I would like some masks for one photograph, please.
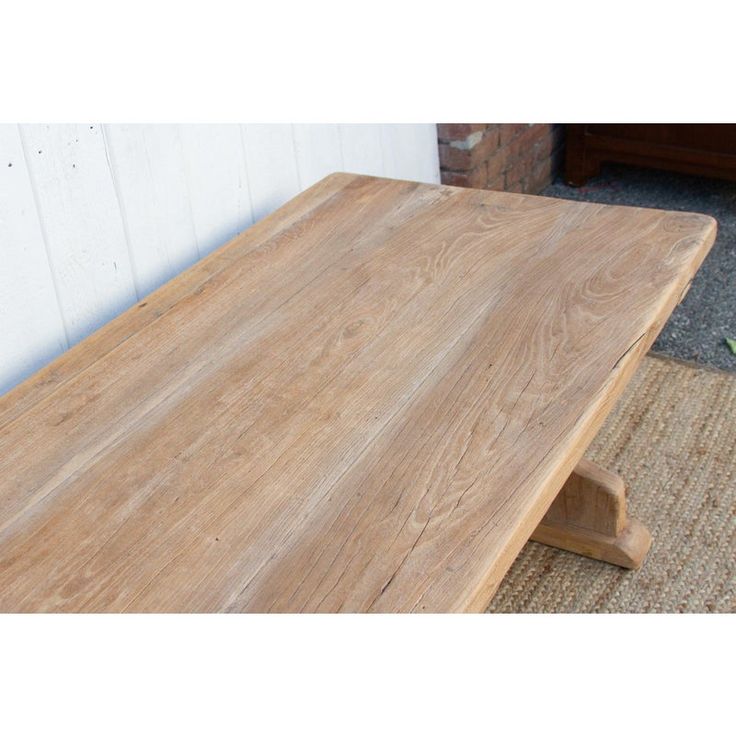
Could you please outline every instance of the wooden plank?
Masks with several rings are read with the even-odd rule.
[[[616,537],[604,534],[595,530],[578,527],[572,525],[548,524],[542,521],[532,535],[531,540],[628,569],[636,569],[641,566],[651,545],[651,535],[647,528],[635,518],[629,518],[626,524]]]
[[[20,129],[32,184],[36,191],[39,214],[47,243],[49,260],[54,276],[63,317],[70,343],[76,342],[112,318],[135,301],[136,295],[123,224],[99,124],[84,125],[23,125]]]
[[[188,298],[204,289],[208,281],[260,245],[263,240],[273,237],[275,233],[296,223],[321,202],[330,199],[339,187],[339,179],[329,179],[310,189],[309,198],[298,196],[280,208],[278,215],[272,214],[219,250],[216,255],[212,253],[168,283],[166,289],[159,289],[126,313],[111,321],[83,342],[75,345],[53,362],[0,398],[0,429],[15,420],[30,407],[59,390],[72,378],[82,373],[101,358],[117,348],[159,318],[180,300]]]
[[[177,125],[116,125],[104,127],[106,144],[125,225],[138,297],[143,298],[199,258],[199,250],[195,233],[183,154]]]
[[[37,400],[9,417],[0,438],[0,610],[261,610],[481,610],[511,562],[544,515],[715,238],[715,222],[706,216],[596,205],[337,174],[209,259],[210,275],[168,285],[151,296],[169,306],[114,347],[93,337],[85,348],[94,355],[50,391],[32,390]],[[135,308],[119,321],[137,320]]]
[[[732,124],[576,124],[567,126],[566,161],[566,178],[576,186],[580,186],[589,178],[598,174],[602,162],[619,163],[672,170],[701,176],[714,177],[736,180],[736,130]]]
[[[596,530],[600,533],[615,537],[620,534],[626,523],[625,485],[622,478],[583,457],[544,516],[544,523],[577,526]]]
[[[2,195],[10,208],[4,222],[39,222],[24,230],[41,248],[40,257],[24,257],[22,267],[15,264],[3,291],[3,314],[8,324],[3,333],[4,361],[0,369],[0,394],[56,355],[67,343],[58,313],[63,304],[84,319],[102,321],[120,311],[118,288],[108,289],[109,275],[101,279],[97,269],[122,268],[129,270],[136,295],[139,299],[256,220],[261,219],[300,191],[291,125],[110,125],[94,126],[51,126],[62,134],[45,137],[43,154],[54,159],[75,158],[61,165],[62,177],[51,174],[57,204],[44,193],[38,200],[42,208],[52,208],[51,237],[45,245],[40,232],[44,213],[37,212],[33,189],[15,187],[16,178],[35,175],[36,163],[28,173],[24,156],[4,173],[12,177]],[[332,125],[305,138],[305,146],[331,140],[330,158],[341,149],[345,155],[339,165],[363,173],[383,173],[380,125],[341,126],[336,139]],[[417,136],[409,179],[423,179],[422,168],[436,156],[436,142]],[[89,192],[80,192],[78,167],[80,159],[94,160],[95,175],[112,180],[99,188],[93,180]],[[89,245],[90,231],[116,233],[103,248]],[[13,232],[11,248],[26,248],[22,232]],[[82,328],[71,329],[72,343],[86,332]],[[323,154],[319,148],[304,155],[317,159]],[[61,296],[56,298],[53,281],[58,279]],[[100,129],[103,133],[104,152],[97,137]],[[49,167],[43,168],[41,177],[49,177]],[[89,165],[85,165],[85,178],[90,179]],[[106,248],[116,256],[108,261]],[[8,128],[17,138],[17,127]],[[110,299],[110,308],[101,308]]]
[[[651,535],[641,523],[627,515],[626,506],[625,484],[621,477],[583,458],[565,483],[532,536],[532,540],[628,568],[637,568],[642,564],[651,544]]]
[[[346,172],[378,176],[385,176],[380,126],[364,124],[347,124],[339,126],[339,131],[343,161],[343,167]],[[418,153],[417,158],[426,158],[425,152]]]
[[[248,176],[246,167],[244,146],[239,125],[181,125],[180,132],[186,166],[186,181],[193,221],[200,253],[206,254],[225,243],[253,223]]]
[[[310,124],[293,125],[294,145],[301,187],[307,188],[327,175],[344,170],[344,165],[341,152],[338,125]]]
[[[385,175],[396,178],[409,179],[432,183],[439,183],[439,170],[436,125],[386,124],[381,126],[382,146],[384,154],[384,165]]]
[[[67,340],[50,268],[17,126],[13,125],[0,125],[0,355],[0,395],[37,370],[67,347]]]
[[[272,212],[297,194],[300,189],[292,129],[290,125],[274,125],[253,124],[242,126],[247,168],[251,187],[251,197],[254,219],[259,220]]]
[[[438,139],[437,124],[425,124],[420,126],[415,126],[418,128],[417,143],[417,149],[426,151],[426,155],[416,157],[415,167],[416,172],[412,178],[427,183],[440,183],[439,149],[437,143]]]

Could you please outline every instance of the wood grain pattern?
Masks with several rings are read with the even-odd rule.
[[[626,522],[625,485],[621,477],[608,471],[584,457],[579,463],[546,513],[542,522],[552,524],[566,524],[593,529],[609,536],[616,536],[622,532]]]
[[[0,400],[0,611],[480,611],[561,487],[712,244],[716,223],[703,215],[615,207],[340,174],[328,177],[165,286]]]
[[[431,183],[439,183],[436,125],[303,125],[300,131],[287,124],[100,125],[92,121],[87,124],[19,125],[0,124],[0,396],[71,346],[259,219],[272,212],[317,179],[333,171],[392,176]]]
[[[651,545],[651,534],[639,521],[628,516],[626,509],[625,483],[621,477],[608,471],[583,457],[565,483],[532,536],[532,540],[631,569],[638,568],[642,563]]]

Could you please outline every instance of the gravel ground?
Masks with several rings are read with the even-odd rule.
[[[650,170],[619,166],[604,167],[600,176],[590,180],[586,186],[577,188],[567,186],[560,178],[540,192],[546,196],[614,204],[700,212],[712,215],[717,219],[719,228],[716,242],[695,278],[687,296],[674,312],[653,346],[654,351],[736,372],[736,358],[725,343],[725,337],[736,338],[736,183]]]

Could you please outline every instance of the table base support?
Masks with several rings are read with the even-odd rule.
[[[624,481],[619,477],[586,459],[582,459],[553,502],[544,518],[531,536],[532,540],[616,565],[632,569],[640,566],[650,547],[651,537],[646,527],[636,520],[627,516]]]

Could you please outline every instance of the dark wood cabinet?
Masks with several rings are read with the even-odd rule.
[[[605,162],[617,163],[671,170],[703,176],[722,178],[736,181],[736,124],[567,124],[567,129],[565,178],[570,185],[579,186],[600,172],[600,165]]]

